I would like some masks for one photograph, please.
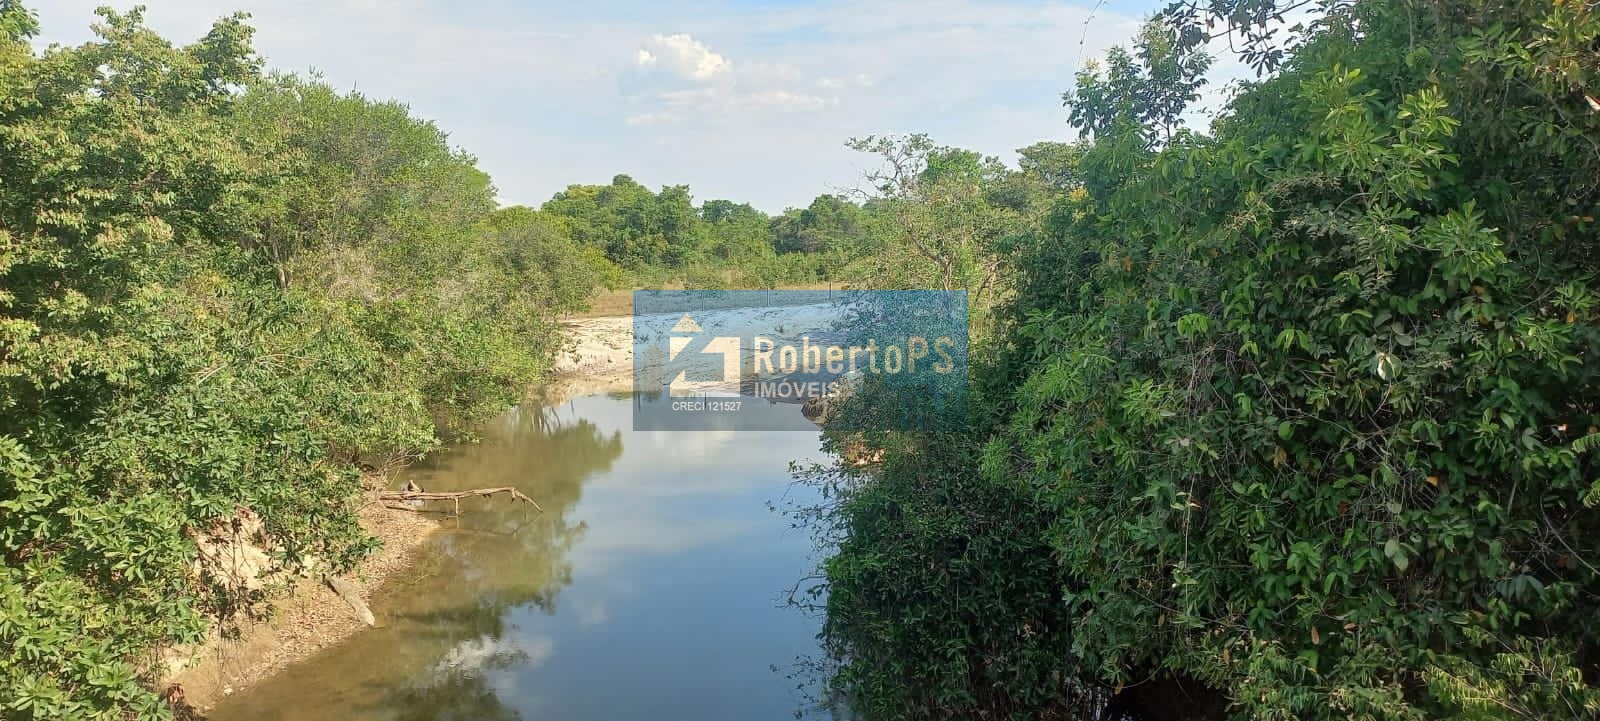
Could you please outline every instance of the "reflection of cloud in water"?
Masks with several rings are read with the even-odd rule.
[[[568,407],[575,414],[595,424],[600,433],[624,429],[626,453],[585,484],[585,499],[576,513],[592,531],[570,550],[570,560],[583,576],[596,580],[616,575],[617,569],[634,557],[683,554],[763,533],[773,522],[764,502],[772,496],[773,470],[818,454],[816,435],[781,431],[723,431],[631,432],[632,405],[581,398]],[[799,415],[793,406],[775,410]]]
[[[546,637],[536,637],[521,641],[484,635],[462,640],[450,649],[435,667],[435,673],[441,675],[453,673],[476,673],[488,668],[504,668],[514,664],[532,668],[542,665],[553,655],[554,641]]]
[[[572,562],[587,572],[609,568],[607,561],[614,557],[632,556],[643,553],[654,554],[679,553],[734,538],[749,532],[762,525],[760,519],[742,520],[721,519],[690,525],[642,515],[624,518],[592,519],[591,524],[606,524],[607,533],[595,534],[572,550]]]
[[[610,488],[594,485],[593,501],[582,508],[583,521],[593,532],[569,551],[571,563],[589,577],[608,574],[630,558],[682,554],[758,532],[770,521],[761,507],[737,517],[721,514],[705,517],[684,516],[684,504],[704,505],[707,501],[691,500],[697,496],[712,499],[739,496],[763,485],[757,477],[734,474],[690,479],[677,478],[642,481],[635,478]]]
[[[771,485],[771,469],[783,467],[792,460],[804,460],[795,452],[793,432],[721,431],[683,431],[679,432],[641,432],[632,434],[628,440],[630,450],[648,451],[624,455],[610,472],[600,474],[588,485],[592,492],[622,491],[659,497],[705,494],[735,494]]]
[[[606,622],[609,618],[609,609],[604,601],[581,604],[576,608],[578,626],[586,628],[596,626]]]
[[[631,445],[640,446],[652,452],[652,460],[657,462],[668,459],[674,460],[692,458],[698,459],[724,452],[731,449],[741,433],[729,430],[694,432],[636,432],[630,440]]]

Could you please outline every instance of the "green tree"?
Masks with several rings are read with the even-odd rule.
[[[8,44],[21,44],[37,34],[39,30],[37,16],[21,4],[20,0],[0,0],[0,40]]]
[[[544,212],[566,220],[568,233],[580,244],[601,248],[612,261],[625,268],[636,271],[648,268],[680,268],[693,262],[702,251],[705,240],[705,229],[698,210],[694,207],[687,186],[669,186],[654,194],[627,175],[617,175],[609,186],[570,186],[542,206]]]
[[[857,244],[865,231],[864,211],[859,206],[840,196],[824,194],[819,196],[805,209],[792,210],[774,219],[772,227],[772,244],[779,253],[820,253]]]
[[[1159,22],[1150,22],[1142,25],[1133,54],[1118,46],[1108,52],[1103,73],[1100,64],[1090,61],[1077,75],[1075,88],[1062,96],[1069,110],[1072,125],[1094,136],[1103,136],[1117,132],[1135,132],[1152,141],[1170,142],[1180,126],[1184,110],[1196,99],[1212,59],[1204,52],[1181,52],[1176,34],[1170,26]]]
[[[855,274],[875,287],[927,288],[970,291],[972,307],[982,313],[1002,290],[1003,258],[995,252],[1000,243],[1022,226],[1018,213],[990,202],[987,190],[999,184],[1008,172],[998,160],[965,150],[938,146],[924,134],[901,137],[869,137],[851,140],[850,148],[879,156],[881,167],[867,173],[866,208],[875,221],[869,234],[876,242]]]
[[[1082,144],[1043,141],[1017,150],[1020,167],[1014,172],[1005,173],[987,189],[989,203],[1029,216],[1040,216],[1048,212],[1062,194],[1081,188],[1084,176],[1080,167],[1086,147]]]

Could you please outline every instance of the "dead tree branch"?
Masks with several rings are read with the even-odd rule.
[[[459,515],[459,501],[464,498],[487,497],[499,494],[508,494],[513,500],[528,503],[541,512],[544,510],[538,503],[517,489],[510,486],[446,492],[434,492],[395,490],[380,491],[377,498],[381,501],[437,501],[446,500],[454,502],[457,515]]]

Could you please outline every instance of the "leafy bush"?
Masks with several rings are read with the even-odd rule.
[[[1594,218],[1600,214],[1600,115],[1594,112],[1600,18],[1589,7],[1531,2],[1406,4],[1377,0],[1334,6],[1286,52],[1280,73],[1243,89],[1209,135],[1163,130],[1181,103],[1155,117],[1130,115],[1131,99],[1183,95],[1185,26],[1143,35],[1137,59],[1079,76],[1072,119],[1094,137],[1079,161],[1080,186],[1060,196],[1042,235],[1017,244],[1018,288],[974,384],[988,401],[974,432],[982,460],[948,462],[938,447],[892,449],[878,478],[847,493],[836,521],[855,532],[830,562],[829,648],[843,664],[839,684],[873,718],[992,716],[1049,718],[1074,704],[1078,687],[1126,685],[1120,700],[1158,678],[1221,696],[1234,718],[1564,718],[1600,716],[1597,553],[1600,427],[1600,251]],[[942,671],[901,639],[982,639],[985,662],[1025,673],[1033,640],[992,624],[1044,582],[1055,583],[1071,632],[1057,658],[1073,684],[1040,675],[1008,697],[1057,698],[1021,708],[984,697],[985,680]],[[1045,544],[1056,562],[1042,567],[998,559],[989,573],[947,582],[941,578],[999,537],[1015,550]],[[1045,517],[994,530],[987,497],[1011,492]],[[940,603],[880,603],[910,582]],[[901,498],[896,533],[882,531],[885,498]],[[919,469],[915,495],[897,493],[905,468]],[[937,526],[939,543],[904,541]]]

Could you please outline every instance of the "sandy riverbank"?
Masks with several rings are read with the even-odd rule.
[[[556,358],[552,368],[552,379],[538,392],[541,400],[557,401],[583,395],[632,390],[633,379],[633,316],[608,316],[563,321],[563,326],[570,346]]]
[[[562,322],[569,343],[568,348],[559,354],[553,365],[551,382],[541,389],[540,400],[556,402],[581,395],[634,390],[634,362],[633,355],[635,323],[641,323],[642,332],[658,337],[667,331],[685,314],[670,313],[637,318],[631,315],[573,319]],[[694,312],[691,317],[714,335],[750,336],[754,334],[792,342],[801,334],[824,328],[841,314],[840,306],[825,303],[806,305],[714,309]],[[745,347],[743,362],[750,363],[754,349]]]

